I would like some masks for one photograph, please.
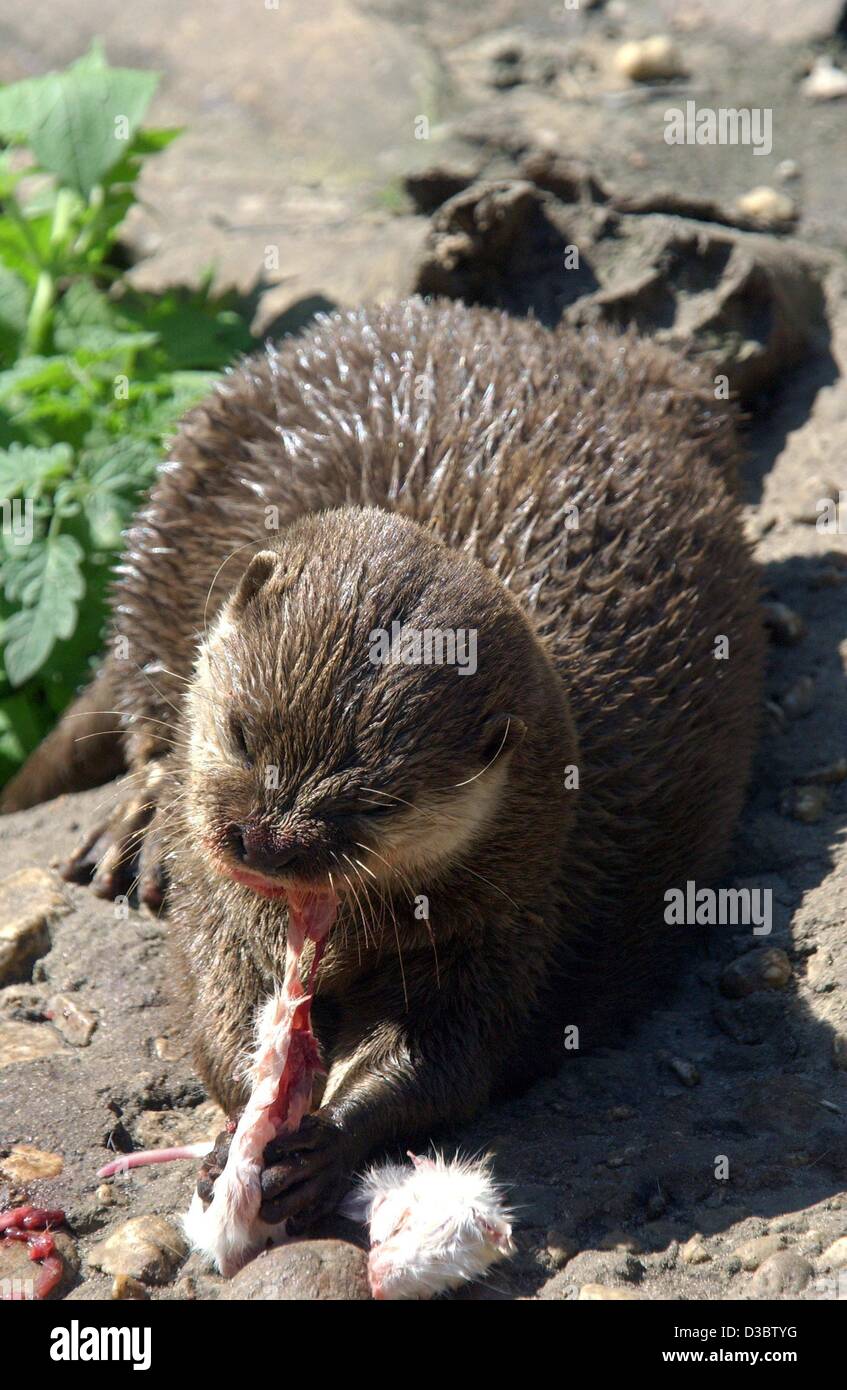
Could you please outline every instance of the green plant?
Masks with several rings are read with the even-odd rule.
[[[85,678],[102,639],[110,569],[126,525],[153,476],[164,440],[182,413],[207,391],[217,372],[253,341],[229,298],[213,297],[210,276],[197,291],[174,289],[157,296],[133,290],[120,267],[117,243],[145,159],[164,149],[180,132],[140,126],[159,79],[156,74],[111,68],[97,46],[68,70],[0,88],[0,641],[4,656],[0,679],[0,780],[5,780],[45,733]]]

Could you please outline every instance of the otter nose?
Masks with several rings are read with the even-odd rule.
[[[271,835],[266,828],[248,823],[243,825],[233,824],[227,828],[227,843],[234,856],[246,868],[268,873],[276,872],[289,865],[303,853],[304,846],[294,837],[282,839]]]

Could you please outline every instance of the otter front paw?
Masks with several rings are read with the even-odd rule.
[[[298,1234],[334,1209],[343,1194],[350,1179],[350,1167],[343,1131],[319,1112],[305,1116],[296,1133],[278,1137],[265,1148],[265,1166],[262,1178],[263,1203],[259,1211],[262,1219],[272,1225],[286,1219],[288,1235]]]

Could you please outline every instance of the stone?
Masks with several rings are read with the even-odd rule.
[[[48,1016],[61,1034],[74,1046],[83,1047],[89,1044],[98,1021],[96,1014],[82,1008],[70,994],[56,994],[50,1001],[48,1008]]]
[[[127,1220],[104,1240],[93,1247],[88,1256],[89,1264],[109,1274],[127,1276],[145,1283],[160,1284],[168,1282],[187,1256],[189,1249],[186,1239],[175,1225],[158,1215],[147,1215]]]
[[[699,1071],[694,1064],[685,1059],[677,1057],[671,1057],[668,1062],[669,1068],[685,1086],[690,1088],[700,1084],[701,1078]]]
[[[0,985],[30,981],[34,962],[49,951],[51,945],[49,923],[55,915],[69,910],[69,904],[56,875],[41,868],[25,868],[0,881]]]
[[[764,1261],[782,1249],[785,1243],[783,1237],[778,1234],[769,1234],[749,1239],[738,1246],[734,1252],[735,1257],[739,1260],[742,1269],[749,1272],[757,1270]]]
[[[622,45],[615,54],[615,66],[622,75],[635,82],[648,82],[685,77],[688,73],[683,57],[672,39],[665,35],[655,35],[642,40],[631,41]]]
[[[13,1146],[8,1154],[0,1160],[0,1173],[13,1182],[23,1184],[57,1176],[62,1172],[64,1164],[63,1158],[60,1154],[42,1150],[27,1144],[18,1144]]]
[[[792,978],[791,964],[785,952],[778,948],[768,947],[747,952],[728,965],[721,974],[720,991],[728,998],[739,999],[761,990],[774,990],[783,988]]]
[[[847,1071],[847,1033],[843,1033],[834,1034],[832,1042],[832,1052],[833,1064],[837,1070]]]
[[[751,1282],[751,1291],[758,1297],[768,1298],[786,1294],[794,1295],[800,1293],[805,1287],[813,1273],[812,1264],[792,1250],[783,1250],[770,1256],[760,1265]]]
[[[702,1236],[697,1232],[680,1248],[680,1258],[685,1265],[699,1265],[711,1261],[712,1257],[705,1245]]]
[[[793,200],[786,194],[766,185],[760,185],[755,187],[738,198],[734,206],[735,213],[742,219],[750,222],[763,229],[781,229],[791,225],[797,220],[797,208]]]
[[[344,1301],[348,1300],[365,1301],[371,1297],[367,1279],[367,1258],[365,1252],[348,1242],[337,1240],[306,1240],[280,1246],[264,1252],[238,1272],[221,1291],[221,1299],[236,1301]]]
[[[578,1294],[578,1301],[639,1301],[642,1297],[633,1291],[595,1283],[582,1285]]]
[[[54,1030],[45,1024],[38,1024],[10,1022],[0,1024],[0,1067],[20,1064],[41,1059],[64,1051],[60,1037]]]
[[[847,72],[840,68],[827,55],[821,55],[816,58],[809,75],[800,83],[801,90],[807,99],[818,102],[828,101],[847,97]]]

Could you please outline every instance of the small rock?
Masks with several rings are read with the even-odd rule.
[[[128,1300],[141,1301],[149,1299],[149,1295],[144,1285],[139,1281],[125,1274],[119,1274],[114,1277],[110,1295],[113,1300]]]
[[[686,1087],[690,1088],[700,1084],[701,1078],[699,1071],[694,1064],[682,1058],[670,1057],[668,1064],[670,1069]]]
[[[847,72],[835,65],[828,56],[822,55],[817,57],[809,74],[800,84],[801,91],[810,101],[825,101],[838,99],[847,96]]]
[[[721,992],[728,998],[737,999],[744,998],[759,990],[776,990],[784,987],[792,977],[792,968],[786,953],[780,949],[769,947],[748,952],[729,964],[723,971],[720,981]]]
[[[106,1206],[115,1204],[117,1198],[112,1184],[107,1182],[99,1185],[96,1191],[96,1196],[102,1205]]]
[[[42,1150],[26,1144],[13,1145],[7,1156],[0,1160],[0,1172],[11,1181],[22,1184],[33,1181],[54,1177],[61,1173],[64,1165],[62,1155]]]
[[[770,1256],[759,1267],[751,1283],[751,1290],[758,1297],[775,1297],[782,1294],[797,1294],[803,1290],[813,1273],[811,1264],[792,1250],[783,1250]]]
[[[710,1261],[712,1257],[703,1242],[702,1236],[697,1232],[681,1247],[680,1256],[683,1262],[688,1265],[699,1265]]]
[[[655,35],[646,39],[627,42],[620,47],[615,56],[615,66],[622,75],[635,82],[647,82],[687,77],[688,70],[678,48],[671,38],[665,35]]]
[[[195,1280],[190,1276],[184,1276],[174,1283],[174,1294],[177,1298],[188,1301],[194,1301],[197,1297],[197,1286]]]
[[[37,1060],[64,1051],[61,1040],[56,1032],[46,1024],[39,1024],[11,1022],[0,1024],[0,1067],[19,1064]]]
[[[49,922],[54,915],[69,910],[69,903],[55,874],[42,869],[30,868],[21,870],[0,882],[0,984],[16,983],[30,979],[34,962],[50,950]]]
[[[641,1296],[632,1291],[596,1283],[582,1285],[578,1295],[578,1301],[639,1301]]]
[[[826,812],[828,801],[827,789],[821,785],[798,785],[785,790],[780,800],[781,813],[804,824],[816,824],[821,820]]]
[[[305,1240],[274,1248],[263,1253],[238,1272],[221,1291],[221,1299],[239,1301],[344,1301],[348,1300],[363,1301],[371,1298],[367,1278],[367,1258],[363,1251],[348,1242],[337,1240]]]
[[[178,1228],[162,1217],[154,1215],[131,1218],[119,1227],[107,1238],[93,1247],[89,1254],[89,1264],[110,1274],[123,1275],[148,1283],[159,1284],[168,1282],[186,1257],[189,1249],[186,1239]]]
[[[783,159],[778,165],[776,171],[777,177],[784,182],[789,182],[799,177],[801,172],[799,165],[794,159]]]
[[[179,1055],[178,1050],[169,1038],[160,1035],[153,1040],[153,1048],[155,1055],[159,1060],[172,1061],[178,1060]]]
[[[96,1015],[80,1007],[70,994],[57,994],[51,1000],[48,1007],[48,1013],[54,1025],[71,1044],[78,1047],[88,1046],[98,1021]]]
[[[784,694],[780,702],[781,707],[788,718],[793,719],[798,719],[809,713],[814,706],[815,700],[815,688],[813,680],[808,676],[803,676]]]
[[[847,1071],[847,1034],[843,1033],[836,1033],[833,1038],[832,1045],[832,1053],[834,1066],[838,1070]]]
[[[779,645],[792,646],[800,642],[805,634],[806,628],[801,616],[782,602],[767,602],[762,605],[762,614],[764,623],[770,634],[773,641]]]
[[[734,1252],[735,1257],[739,1260],[742,1269],[749,1272],[757,1270],[762,1263],[784,1247],[784,1240],[779,1234],[771,1234],[753,1238],[742,1243]]]
[[[797,218],[797,209],[793,200],[785,194],[765,184],[754,188],[737,199],[734,208],[737,215],[743,219],[751,222],[764,229],[778,229],[792,224]]]
[[[829,1269],[847,1269],[847,1236],[842,1236],[830,1245],[820,1256],[820,1263],[822,1267]]]

